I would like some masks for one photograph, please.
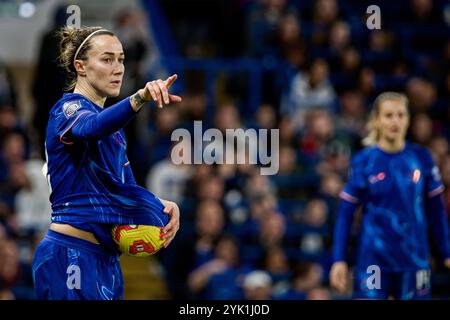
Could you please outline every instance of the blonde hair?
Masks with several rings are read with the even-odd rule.
[[[366,128],[368,132],[367,136],[363,138],[362,143],[365,146],[369,146],[377,144],[380,137],[379,131],[376,127],[376,120],[379,114],[381,104],[386,101],[391,101],[393,100],[402,102],[407,108],[408,104],[408,98],[403,94],[395,92],[385,92],[378,95],[373,104],[373,107],[370,113],[368,123],[367,121]]]
[[[58,30],[57,34],[60,39],[59,46],[59,58],[60,64],[64,69],[66,73],[67,79],[65,86],[65,90],[70,91],[75,87],[77,79],[77,74],[74,63],[75,59],[82,60],[87,60],[87,53],[91,48],[91,41],[88,37],[92,38],[97,35],[103,35],[105,34],[115,36],[113,32],[106,30],[101,27],[84,27],[78,28],[66,26]],[[96,34],[91,36],[94,32]]]

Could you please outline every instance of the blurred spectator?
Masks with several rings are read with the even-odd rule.
[[[195,93],[188,92],[183,96],[183,100],[177,107],[180,111],[182,118],[186,123],[183,127],[189,126],[188,127],[192,126],[192,122],[196,120],[203,120],[206,111],[207,105],[207,98],[204,92]]]
[[[245,188],[245,194],[248,199],[253,199],[259,195],[266,194],[274,194],[276,191],[275,187],[269,178],[266,176],[260,175],[257,171],[255,173],[249,176],[246,183]],[[272,197],[271,200],[275,200]]]
[[[251,204],[251,217],[236,233],[242,247],[242,256],[243,262],[253,265],[260,263],[263,258],[265,250],[274,247],[282,246],[285,244],[286,224],[285,217],[280,213],[271,208],[274,204],[271,199],[276,199],[270,195],[266,195]]]
[[[187,164],[183,164],[175,165],[169,155],[152,166],[146,177],[146,185],[147,189],[159,197],[165,199],[179,203],[185,198],[187,181],[191,178],[193,172],[193,167]],[[191,142],[182,140],[181,144],[184,146],[182,152],[184,152],[184,147],[189,148]]]
[[[309,291],[306,297],[307,300],[331,300],[332,296],[329,289],[321,287],[319,288],[315,288]]]
[[[255,122],[256,120],[255,126],[260,129],[272,129],[276,128],[277,122],[277,116],[273,106],[272,106],[268,104],[262,104],[258,109],[255,115]]]
[[[202,181],[197,190],[197,196],[199,201],[206,200],[212,200],[216,201],[220,203],[223,199],[225,188],[223,179],[217,175],[213,175]]]
[[[307,262],[297,264],[295,273],[294,288],[297,292],[304,293],[306,294],[309,291],[315,288],[320,286],[322,282],[323,272],[323,268],[319,264]]]
[[[322,227],[326,222],[328,213],[327,205],[323,200],[319,199],[311,199],[307,204],[305,208],[302,223],[309,226],[313,227],[318,228]]]
[[[12,239],[5,239],[0,242],[0,300],[6,299],[8,300],[17,299],[22,300],[35,299],[32,279],[31,268],[30,266],[21,262],[19,258],[19,252],[17,244]]]
[[[350,45],[351,41],[351,32],[350,27],[347,22],[341,21],[336,21],[332,26],[330,31],[329,38],[328,42],[329,48],[334,54],[338,54]]]
[[[356,81],[353,78],[360,67],[361,63],[361,60],[360,53],[353,47],[348,46],[340,52],[340,59],[339,66],[336,67],[340,68],[344,73],[346,73],[350,76],[350,80]],[[352,87],[355,83],[351,83]]]
[[[239,277],[246,271],[242,267],[240,262],[238,242],[231,236],[227,235],[223,235],[218,241],[214,251],[214,257],[197,268],[193,270],[188,279],[189,288],[196,298],[227,300],[241,298],[241,294],[239,288]]]
[[[285,60],[289,65],[293,69],[297,69],[305,66],[307,57],[306,44],[301,33],[301,24],[299,20],[298,15],[292,12],[287,14],[282,17],[278,27],[278,41],[277,46],[279,47],[280,53],[281,58]]]
[[[302,128],[305,123],[306,111],[321,108],[325,108],[334,112],[334,105],[336,96],[333,88],[328,79],[328,65],[326,61],[322,59],[315,59],[311,63],[307,74],[300,72],[292,79],[288,90],[281,103],[281,112],[295,119],[296,127]]]
[[[450,148],[448,140],[445,137],[441,136],[433,136],[429,144],[430,151],[436,164],[440,167],[443,162],[445,157],[449,154]]]
[[[51,207],[49,199],[50,195],[49,187],[47,183],[46,178],[43,174],[43,168],[45,163],[40,159],[31,159],[24,162],[23,172],[30,183],[27,188],[22,188],[17,194],[15,200],[15,204],[17,223],[18,228],[24,231],[35,232],[42,236],[47,230],[50,225],[50,219]]]
[[[314,14],[313,21],[316,23],[321,23],[330,25],[331,23],[335,21],[339,14],[337,2],[334,0],[315,0],[314,5]]]
[[[315,110],[307,114],[303,135],[301,143],[301,151],[306,154],[319,156],[322,155],[325,150],[325,146],[330,142],[333,137],[335,130],[333,120],[329,112],[325,110]]]
[[[321,47],[325,46],[328,34],[334,22],[336,22],[339,17],[339,10],[338,5],[336,0],[315,0],[313,7],[313,14],[312,19],[314,31],[312,37],[312,43],[314,46]]]
[[[295,150],[289,146],[281,146],[280,149],[279,159],[280,163],[280,168],[278,174],[281,175],[285,175],[287,176],[292,175],[295,173],[297,160]]]
[[[433,124],[431,119],[429,115],[425,112],[421,112],[414,115],[411,121],[410,129],[411,141],[424,146],[428,146],[431,140],[433,133]]]
[[[323,196],[325,196],[333,198],[337,200],[339,198],[339,194],[343,187],[343,181],[341,177],[337,174],[335,173],[328,173],[328,174],[322,177],[320,185],[320,191]]]
[[[370,33],[369,38],[369,46],[368,50],[364,52],[363,57],[363,63],[371,67],[374,71],[378,73],[387,74],[391,72],[394,68],[396,60],[395,51],[393,47],[394,42],[394,38],[392,34],[387,30],[381,29]]]
[[[4,240],[0,241],[0,298],[3,299],[11,300],[15,299],[14,293],[11,290],[17,280],[19,272],[19,264],[17,247],[15,243],[11,240]]]
[[[16,110],[9,104],[0,105],[0,146],[2,146],[5,142],[11,133],[12,134],[21,135],[23,139],[24,145],[24,157],[27,157],[30,152],[30,140],[28,135],[22,123],[19,119],[17,110]]]
[[[268,272],[272,280],[272,291],[274,295],[279,295],[287,291],[290,286],[290,282],[292,279],[292,273],[287,254],[282,247],[272,247],[267,250],[265,254],[263,266],[264,270]]]
[[[155,109],[153,114],[155,118],[151,124],[149,123],[148,131],[144,136],[148,137],[148,140],[144,142],[146,147],[143,149],[150,151],[144,155],[146,156],[142,158],[142,150],[136,150],[136,155],[132,158],[136,160],[134,164],[130,158],[130,162],[135,173],[136,178],[138,181],[148,173],[146,172],[141,173],[139,171],[152,166],[156,163],[170,156],[170,151],[173,143],[171,139],[172,133],[178,126],[180,117],[177,107],[169,106],[159,110]]]
[[[297,197],[299,192],[295,187],[297,182],[301,181],[295,181],[296,179],[300,179],[300,172],[298,167],[298,163],[297,154],[294,148],[290,146],[286,145],[281,145],[279,152],[279,166],[280,168],[277,176],[272,179],[277,187],[277,193],[279,197],[286,199],[292,199]]]
[[[194,218],[188,211],[181,217],[183,226],[179,234],[170,247],[162,252],[162,263],[166,270],[166,280],[173,299],[181,299],[191,298],[192,288],[188,281],[189,273],[205,263],[213,259],[216,243],[223,233],[225,228],[225,214],[222,207],[215,201],[209,199],[200,202],[196,209]],[[195,292],[200,291],[204,286],[206,282],[201,281],[202,285],[194,284]],[[212,268],[212,271],[217,269]]]
[[[419,112],[430,112],[436,100],[436,89],[434,85],[428,81],[424,79],[420,78],[411,78],[407,83],[405,89],[407,95],[409,100],[409,105],[410,111],[412,115]]]
[[[433,0],[411,0],[410,3],[411,4],[410,11],[410,17],[411,21],[409,22],[414,22],[423,21],[431,18],[432,11],[433,7]]]
[[[245,300],[272,300],[272,282],[271,278],[267,272],[260,270],[255,270],[246,275],[243,282],[244,296]]]
[[[288,291],[281,295],[277,297],[277,299],[284,300],[303,300],[307,299],[309,293],[313,290],[317,288],[321,287],[323,274],[323,269],[320,264],[308,262],[299,262],[294,268],[294,278],[292,282],[292,285]]]
[[[287,9],[287,5],[288,1],[284,0],[261,0],[263,1],[258,1],[251,7],[249,15],[247,19],[247,28],[246,26],[248,50],[250,56],[263,57],[268,54],[273,53],[274,49],[277,29],[279,23],[282,18],[283,14]]]
[[[358,79],[356,84],[359,91],[361,91],[364,95],[370,99],[376,94],[375,91],[376,90],[375,75],[374,71],[370,68],[368,67],[364,67],[360,70],[359,74]]]
[[[448,216],[450,219],[450,155],[448,154],[442,159],[440,167],[440,171],[443,183],[445,187],[444,195],[446,210]]]
[[[277,203],[277,198],[272,193],[268,192],[262,192],[253,195],[250,199],[251,201],[250,207],[251,211],[251,219],[255,222],[259,222],[264,219],[265,216],[269,214],[276,209]]]
[[[365,121],[365,117],[366,111],[364,103],[364,97],[359,91],[353,90],[348,91],[344,92],[340,95],[340,115],[337,120],[337,127],[344,129],[351,133],[360,137],[360,136],[364,135]]]
[[[10,132],[4,139],[0,151],[0,202],[7,207],[0,210],[0,213],[7,219],[12,219],[11,215],[15,213],[15,198],[18,192],[23,188],[30,189],[30,182],[25,172],[26,148],[26,143],[22,134],[15,132]]]
[[[212,200],[205,200],[200,203],[197,209],[196,222],[196,232],[197,236],[195,244],[196,258],[196,265],[200,264],[211,257],[215,242],[224,230],[225,222],[225,217],[223,209],[221,208],[219,204]]]
[[[257,148],[252,148],[258,144],[258,138],[256,135],[236,134],[234,139],[229,139],[225,137],[230,136],[226,129],[239,129],[246,130],[237,108],[233,103],[223,103],[218,106],[214,116],[214,126],[222,132],[223,137],[226,138],[223,145],[224,154],[221,154],[220,148],[216,149],[220,154],[216,155],[220,158],[224,158],[226,163],[237,163],[241,166],[247,166],[249,170],[249,159],[258,159]],[[245,145],[245,148],[238,148],[235,153],[227,153],[227,150],[234,150],[234,145],[238,146]],[[242,160],[239,159],[246,159],[243,164],[241,164]]]
[[[3,143],[4,138],[7,134],[11,132],[17,127],[18,123],[16,113],[13,108],[13,107],[8,104],[5,104],[0,107],[0,142]]]
[[[328,220],[328,208],[326,202],[320,199],[314,199],[307,202],[305,209],[302,216],[298,227],[299,239],[299,251],[297,259],[301,260],[322,262],[325,251],[325,237],[329,231],[326,224]]]
[[[347,144],[341,143],[338,141],[334,141],[329,144],[326,147],[323,154],[322,159],[319,163],[316,168],[318,173],[325,179],[326,176],[332,174],[337,174],[343,177],[347,176],[347,171],[349,166],[350,158],[350,148]]]
[[[280,144],[283,145],[295,144],[297,138],[298,132],[295,125],[294,120],[288,115],[284,115],[281,119],[279,123],[280,129]]]

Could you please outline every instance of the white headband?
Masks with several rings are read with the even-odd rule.
[[[101,30],[97,30],[88,35],[80,45],[77,50],[74,56],[73,63],[75,63],[75,61],[79,53],[79,52],[86,42],[94,35],[99,32],[105,32],[103,31],[109,32],[108,30],[104,29],[99,29]]]

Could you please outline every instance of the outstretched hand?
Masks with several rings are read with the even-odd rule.
[[[156,103],[159,108],[163,108],[164,104],[166,105],[175,102],[181,102],[182,98],[179,96],[171,94],[168,91],[171,86],[177,78],[176,73],[165,80],[158,79],[153,81],[147,82],[144,88],[139,90],[139,94],[144,101],[152,101],[152,100]]]

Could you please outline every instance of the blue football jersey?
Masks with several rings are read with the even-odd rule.
[[[50,111],[46,137],[47,177],[51,190],[50,200],[52,205],[52,221],[77,225],[84,223],[123,224],[142,224],[164,226],[168,221],[168,217],[163,212],[164,206],[158,197],[147,190],[137,185],[134,179],[126,153],[126,142],[123,131],[119,130],[110,135],[95,137],[95,134],[85,137],[73,134],[72,129],[75,124],[84,125],[83,121],[105,110],[79,94],[68,93],[63,96]]]
[[[412,143],[407,143],[402,152],[388,153],[375,146],[364,149],[353,158],[348,182],[341,194],[341,198],[350,202],[363,204],[359,246],[357,253],[357,268],[365,270],[369,265],[377,265],[384,271],[399,271],[429,269],[429,248],[427,214],[424,210],[424,203],[425,197],[432,197],[441,193],[444,189],[438,170],[428,150]]]

